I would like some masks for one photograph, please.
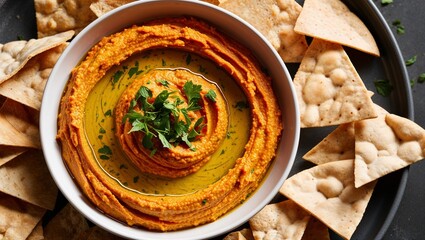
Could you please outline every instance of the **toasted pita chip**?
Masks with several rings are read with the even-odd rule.
[[[308,223],[304,234],[302,238],[302,240],[330,240],[330,236],[329,231],[327,226],[317,219],[313,217],[311,217],[309,223]]]
[[[238,231],[236,232],[232,232],[227,235],[222,239],[224,240],[246,240],[246,239],[242,234],[242,233]]]
[[[45,213],[45,209],[38,207],[20,200],[8,195],[0,193],[0,239],[26,240],[36,226],[40,221]]]
[[[97,0],[69,0],[65,1],[61,0],[34,0],[36,15],[37,33],[39,38],[41,38],[72,30],[77,34],[86,26],[94,20],[96,19],[96,15],[90,10],[90,4]]]
[[[5,82],[0,85],[0,94],[37,110],[39,110],[41,106],[41,102],[44,89],[46,83],[52,69],[59,57],[68,44],[64,43],[59,46],[44,52],[36,56],[30,60],[28,62],[21,70]]]
[[[254,240],[254,237],[251,229],[249,228],[245,228],[231,233],[229,233],[226,237],[225,236],[223,240]]]
[[[26,240],[44,240],[44,236],[43,231],[42,221],[41,220],[33,230]]]
[[[0,109],[0,145],[3,145],[19,147],[40,148],[41,147],[39,135],[38,120],[34,118],[39,115],[34,110],[12,100],[8,99],[3,105]]]
[[[94,14],[98,17],[99,17],[112,10],[118,7],[123,5],[135,1],[133,0],[98,0],[98,1],[91,4],[90,3],[90,8]]]
[[[219,6],[224,8],[238,15],[250,23],[264,35],[278,52],[285,62],[300,62],[308,46],[304,35],[297,34],[294,30],[294,26],[297,18],[301,11],[302,7],[294,0],[229,0],[220,2]]]
[[[289,198],[308,211],[318,219],[345,239],[350,239],[362,218],[373,191],[376,181],[370,183],[359,188],[355,188],[354,183],[354,160],[343,160],[331,162],[316,166],[298,173],[286,180],[280,190],[281,193]]]
[[[35,205],[46,209],[53,210],[55,206],[58,190],[55,183],[51,177],[43,156],[42,152],[38,150],[30,150],[25,153],[20,155],[14,160],[0,167],[0,191]]]
[[[395,171],[421,160],[425,157],[425,130],[411,120],[392,114],[382,115],[375,119],[360,121],[355,123],[356,140],[355,145],[355,151],[356,155],[355,162],[355,186],[359,187],[387,174]]]
[[[88,230],[89,226],[86,219],[76,210],[68,203],[60,212],[49,221],[44,230],[44,234],[46,239],[64,240],[75,240],[79,239],[80,234]]]
[[[273,204],[266,205],[263,209],[249,220],[249,224],[252,230],[254,238],[257,240],[268,239],[282,240],[286,239],[297,240],[301,239],[303,235],[310,217],[310,214],[300,207],[294,202],[290,200],[287,200],[282,202]]]
[[[341,0],[305,0],[302,10],[296,22],[295,31],[298,33],[313,37],[318,38],[337,43],[377,56],[380,55],[379,49],[372,35],[364,23],[353,13],[349,9]]]
[[[27,148],[17,147],[10,146],[0,145],[0,167],[8,162],[28,150]]]
[[[58,46],[62,44],[68,40],[73,36],[74,32],[72,30],[67,32],[61,33],[56,35],[39,39],[32,39],[28,41],[17,41],[11,42],[4,44],[0,44],[0,84],[2,83],[18,72],[31,58],[41,53],[50,49]]]
[[[303,157],[306,160],[319,165],[325,163],[333,161],[343,160],[350,159],[354,159],[355,155],[354,151],[355,147],[355,142],[354,123],[353,122],[349,123],[346,123],[339,126],[314,147],[306,153]]]
[[[356,121],[377,116],[374,105],[364,84],[341,45],[318,39],[314,39],[308,49],[294,78],[294,84],[299,102],[300,106],[301,127],[315,127],[335,125]]]

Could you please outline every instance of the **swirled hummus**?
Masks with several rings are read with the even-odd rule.
[[[58,133],[57,138],[62,150],[62,156],[80,188],[96,207],[112,217],[128,224],[161,231],[169,231],[191,227],[213,221],[239,205],[258,187],[275,155],[282,130],[281,115],[269,78],[249,50],[202,21],[187,17],[157,19],[139,26],[134,26],[104,38],[89,51],[86,57],[73,71],[62,98],[58,120]]]

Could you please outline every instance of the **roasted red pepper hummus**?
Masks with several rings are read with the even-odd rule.
[[[196,19],[183,17],[155,20],[139,26],[134,26],[104,38],[89,51],[85,59],[74,69],[61,101],[57,137],[62,149],[62,156],[80,188],[96,207],[107,214],[130,225],[140,226],[155,230],[168,231],[191,227],[210,222],[215,220],[243,202],[259,185],[276,153],[282,127],[280,112],[269,78],[248,50],[207,24]],[[224,174],[206,186],[183,194],[170,194],[162,192],[150,192],[145,189],[135,191],[133,186],[143,185],[148,179],[161,179],[168,186],[203,171],[211,159],[227,156],[225,151],[218,152],[225,139],[232,138],[230,129],[245,128],[232,121],[232,111],[236,113],[245,109],[234,109],[238,104],[230,103],[221,92],[222,85],[211,83],[203,75],[204,71],[199,73],[182,68],[183,66],[131,70],[124,62],[135,55],[158,49],[172,49],[200,56],[211,61],[228,75],[238,86],[246,99],[247,122],[246,139],[241,152]],[[126,88],[120,94],[112,111],[103,111],[105,116],[113,119],[112,135],[106,138],[101,135],[109,129],[100,128],[98,140],[112,142],[111,146],[104,146],[98,149],[90,142],[89,125],[85,117],[92,109],[87,107],[101,80],[113,69],[123,65],[122,69],[133,79],[127,84],[121,84],[122,72],[117,71],[112,80],[112,89]],[[117,180],[131,167],[147,176],[143,182],[138,176],[127,182]],[[112,170],[102,165],[102,161],[112,162],[113,152],[132,164],[121,164]],[[158,104],[170,110],[170,116],[162,116],[157,109]],[[176,133],[166,140],[164,131],[174,129]],[[151,126],[145,121],[149,116],[153,116]],[[185,64],[189,65],[191,59],[187,56]],[[156,126],[165,127],[159,131]],[[235,143],[241,141],[234,137]],[[153,115],[147,115],[148,109]],[[134,64],[139,68],[139,61]],[[161,121],[154,122],[161,116]],[[95,114],[96,119],[101,117]]]

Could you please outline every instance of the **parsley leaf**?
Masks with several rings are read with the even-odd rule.
[[[143,85],[136,93],[130,104],[129,110],[123,118],[123,124],[127,121],[133,125],[128,133],[137,132],[141,132],[145,135],[141,139],[143,147],[152,150],[151,156],[157,151],[156,143],[160,143],[163,148],[170,148],[182,142],[186,144],[192,151],[196,151],[192,144],[201,133],[205,125],[203,116],[192,119],[189,111],[196,111],[203,108],[198,104],[200,103],[202,86],[194,84],[190,80],[183,85],[183,92],[186,96],[187,100],[187,107],[183,107],[184,101],[180,98],[175,96],[173,91],[165,90],[161,91],[157,96],[153,97],[152,91]],[[192,125],[196,119],[196,122]]]
[[[381,0],[381,3],[383,6],[393,3],[393,0]]]
[[[425,73],[421,73],[419,76],[417,81],[419,82],[417,83],[424,83],[425,81]]]
[[[385,97],[389,96],[391,93],[393,89],[393,87],[388,80],[377,80],[373,82],[375,83],[374,84],[378,93],[379,94]]]
[[[115,72],[113,76],[112,77],[112,83],[115,84],[119,81],[124,74],[124,71],[120,70],[116,72]]]
[[[210,90],[206,93],[205,97],[215,103],[216,102],[216,98],[217,96],[215,92],[216,91]]]
[[[397,34],[401,35],[405,33],[405,29],[404,25],[402,25],[400,20],[394,20],[392,24],[392,25],[396,27]]]
[[[245,109],[249,108],[249,104],[245,101],[238,101],[234,106],[237,110],[242,111],[244,109]]]
[[[414,55],[414,56],[405,61],[405,65],[407,66],[411,66],[412,65],[416,62],[417,58],[417,55]]]
[[[188,101],[188,106],[189,104],[188,110],[192,110],[193,111],[201,109],[201,106],[199,106],[199,101],[201,98],[200,91],[201,93],[202,86],[200,85],[193,84],[193,82],[189,81],[184,84],[183,89],[184,92],[187,97]]]

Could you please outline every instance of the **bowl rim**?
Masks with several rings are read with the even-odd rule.
[[[223,234],[245,223],[256,213],[272,200],[289,174],[295,160],[300,134],[299,111],[292,80],[287,68],[277,52],[260,32],[240,17],[222,8],[206,2],[194,0],[142,0],[129,3],[119,7],[103,15],[91,23],[76,36],[62,54],[53,69],[48,80],[44,91],[40,113],[40,134],[43,152],[50,172],[59,189],[71,205],[84,215],[88,219],[100,227],[122,237],[142,239],[192,239],[209,238]],[[131,227],[114,219],[98,210],[84,195],[73,179],[72,175],[68,170],[62,159],[60,148],[56,142],[57,124],[56,120],[60,98],[70,75],[70,69],[74,68],[76,64],[63,69],[63,65],[66,66],[69,56],[74,54],[75,50],[80,44],[87,45],[89,50],[98,40],[86,37],[96,31],[103,31],[102,37],[125,28],[123,23],[120,28],[110,31],[114,27],[109,26],[100,29],[101,23],[106,23],[115,17],[141,5],[145,6],[148,4],[183,4],[183,6],[190,6],[210,11],[222,16],[226,16],[252,35],[259,39],[273,57],[276,63],[282,68],[278,70],[283,73],[287,84],[283,86],[290,90],[292,105],[290,106],[293,116],[283,116],[290,118],[291,125],[285,125],[284,131],[291,135],[292,142],[290,146],[284,146],[287,157],[286,167],[284,171],[280,171],[281,175],[275,182],[275,186],[270,186],[266,196],[260,196],[263,183],[267,181],[268,175],[264,179],[262,185],[242,204],[218,219],[216,221],[187,229],[168,232],[155,232],[139,228]],[[249,202],[259,202],[243,216],[238,215],[238,209]],[[212,232],[207,229],[212,225],[220,225],[221,221],[230,215],[236,216],[231,220],[219,227],[214,227]],[[275,159],[269,169],[282,167],[280,163]],[[141,13],[139,19],[148,20]],[[251,49],[257,56],[258,50]],[[80,52],[88,52],[80,49]],[[54,96],[54,102],[50,99]],[[85,56],[81,54],[80,59]],[[57,88],[58,83],[61,89]]]

